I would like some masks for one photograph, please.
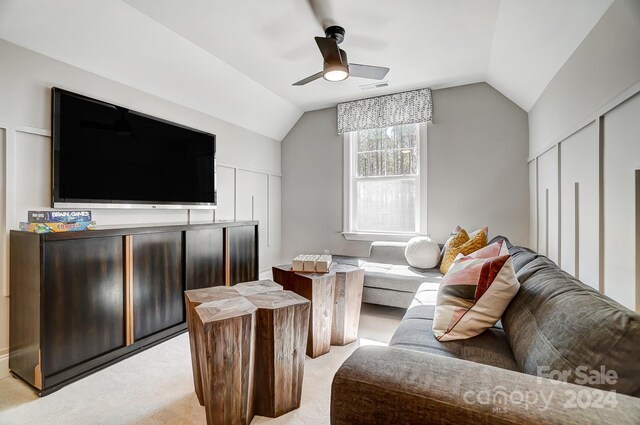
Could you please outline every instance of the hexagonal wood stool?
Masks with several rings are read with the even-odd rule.
[[[292,291],[276,291],[248,296],[247,299],[257,307],[256,320],[254,395],[254,408],[257,415],[272,417],[277,417],[300,407],[304,368],[305,354],[310,313],[310,301]]]
[[[200,370],[200,363],[198,359],[198,350],[195,348],[200,345],[197,339],[200,334],[198,330],[200,323],[196,315],[195,308],[203,303],[208,302],[232,298],[242,296],[233,288],[222,286],[211,287],[184,291],[187,321],[189,337],[191,358],[193,374],[194,386],[199,403],[204,406],[204,400],[201,375]]]
[[[259,280],[257,281],[244,282],[236,284],[232,288],[234,289],[243,296],[247,296],[264,293],[281,290],[283,289],[282,285],[276,283],[271,280]]]
[[[200,322],[197,349],[203,388],[204,402],[207,424],[211,425],[228,424],[248,425],[253,417],[253,374],[256,310],[256,306],[241,296],[204,303],[195,308],[197,318]]]
[[[333,314],[331,338],[331,345],[346,345],[357,340],[363,289],[364,270],[358,267],[344,264],[335,264],[330,267],[336,274],[335,292]]]
[[[311,312],[308,335],[306,354],[313,358],[328,353],[330,348],[335,286],[335,272],[331,270],[327,273],[312,273],[296,272],[291,270],[291,263],[272,267],[273,279],[282,285],[285,290],[290,290],[302,296],[311,301]]]

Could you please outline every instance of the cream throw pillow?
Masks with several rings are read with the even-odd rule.
[[[417,236],[410,239],[407,244],[405,250],[405,256],[408,263],[413,267],[424,269],[432,268],[436,266],[440,259],[440,249],[437,243],[427,236]]]

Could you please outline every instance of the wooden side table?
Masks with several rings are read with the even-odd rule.
[[[236,289],[224,286],[210,287],[185,291],[186,319],[188,327],[192,368],[193,372],[194,387],[200,405],[204,406],[204,399],[202,381],[197,346],[201,345],[197,339],[200,334],[199,330],[200,324],[195,310],[197,306],[201,305],[202,303],[232,298],[241,296]]]
[[[335,287],[335,272],[323,273],[310,273],[292,272],[290,263],[272,267],[273,279],[282,285],[285,290],[293,291],[311,301],[311,313],[308,333],[306,354],[313,358],[328,353],[330,349]]]
[[[333,314],[331,338],[331,345],[346,345],[357,340],[363,288],[364,270],[358,267],[344,264],[333,264],[330,269],[336,274],[335,292]]]
[[[253,387],[256,310],[256,306],[243,297],[231,298],[204,303],[195,308],[197,318],[200,323],[197,349],[202,379],[205,411],[208,424],[248,425],[253,418]]]
[[[256,313],[255,369],[254,384],[254,408],[257,415],[272,417],[277,417],[300,407],[310,310],[310,301],[292,291],[276,291],[248,296],[247,300],[254,304],[258,309]]]
[[[236,290],[239,294],[246,297],[247,296],[281,290],[284,288],[281,285],[270,280],[257,280],[259,281],[254,281],[239,283],[231,287]]]

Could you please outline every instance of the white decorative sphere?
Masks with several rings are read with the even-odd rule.
[[[436,267],[440,259],[440,249],[437,243],[427,236],[417,236],[410,239],[407,244],[405,250],[405,256],[408,263],[413,267],[424,269]]]

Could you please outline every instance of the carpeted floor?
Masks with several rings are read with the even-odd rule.
[[[12,377],[0,379],[0,425],[43,424],[58,424],[62,425],[81,424],[176,424],[185,425],[206,423],[204,409],[199,405],[193,389],[188,338],[187,333],[179,336],[74,383],[46,397],[38,398],[24,384]],[[360,345],[387,344],[405,310],[363,304],[358,341],[343,347],[332,346],[329,354],[313,359],[306,357],[301,408],[275,419],[256,417],[251,424],[288,424],[323,425],[329,423],[330,389],[333,376],[345,359]]]

